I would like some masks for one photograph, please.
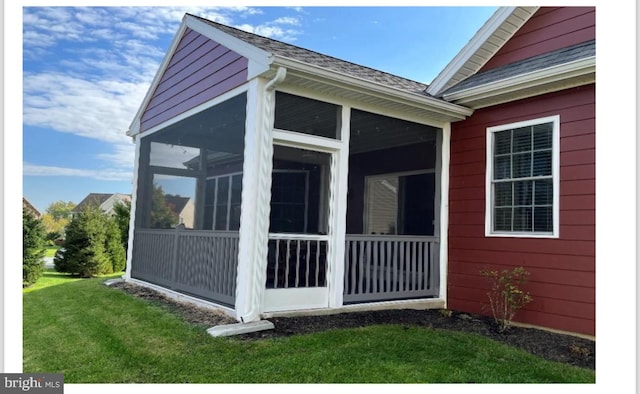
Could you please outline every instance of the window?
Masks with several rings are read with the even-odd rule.
[[[558,237],[559,165],[559,115],[546,118],[487,128],[487,203],[486,236],[513,236]]]
[[[366,177],[366,185],[365,230],[367,234],[398,235],[434,235],[434,212],[435,172],[414,172],[416,173],[386,174]]]
[[[242,173],[208,178],[206,183],[205,194],[205,211],[204,228],[220,231],[238,231],[240,226],[241,199],[242,183]]]

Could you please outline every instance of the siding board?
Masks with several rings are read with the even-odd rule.
[[[531,272],[529,290],[537,300],[515,318],[520,322],[594,335],[595,329],[595,85],[588,85],[477,110],[468,120],[452,124],[450,173],[449,216],[448,307],[462,311],[487,314],[481,307],[486,297],[486,279],[479,274],[479,268],[487,265],[505,268],[523,266]],[[487,127],[532,119],[560,114],[560,225],[559,238],[485,237],[485,143]]]
[[[187,28],[181,39],[141,117],[141,131],[143,132],[241,85],[246,82],[248,67],[248,60],[227,48]]]
[[[555,8],[541,7],[514,35],[482,68],[480,72],[486,71],[534,56],[590,40],[595,39],[595,7],[561,7]]]

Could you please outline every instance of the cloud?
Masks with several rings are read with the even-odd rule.
[[[57,176],[80,177],[111,181],[131,181],[133,176],[132,171],[113,169],[101,169],[93,170],[69,168],[50,166],[45,166],[27,163],[23,163],[23,176]]]
[[[262,9],[251,7],[23,7],[23,124],[40,127],[102,141],[109,144],[106,148],[109,153],[100,154],[97,158],[117,168],[125,168],[133,162],[133,146],[125,135],[164,56],[170,41],[176,32],[185,13],[191,13],[225,24],[238,27],[238,20],[246,21],[241,26],[246,30],[277,39],[294,41],[300,33],[295,28],[301,24],[298,17],[280,17],[275,20],[253,25],[246,23],[249,17],[262,14]],[[41,167],[30,164],[31,173],[47,171],[68,173],[72,176],[92,176],[97,174],[71,175],[83,170],[66,169],[55,167]]]

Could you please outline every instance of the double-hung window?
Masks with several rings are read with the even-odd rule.
[[[486,236],[547,237],[554,238],[558,237],[559,222],[559,115],[527,121],[487,128]]]

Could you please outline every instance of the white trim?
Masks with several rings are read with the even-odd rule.
[[[329,295],[329,291],[328,287],[317,287],[313,288],[288,288],[266,289],[264,296],[264,303],[263,312],[288,311],[298,309],[327,308],[327,300]]]
[[[259,78],[248,83],[247,100],[247,117],[245,123],[245,143],[244,152],[241,221],[239,233],[239,250],[236,280],[236,292],[235,307],[237,320],[246,323],[260,319],[259,305],[255,305],[256,302],[261,303],[262,294],[253,294],[257,291],[260,292],[254,282],[254,273],[262,266],[259,252],[263,249],[259,246],[261,241],[260,232],[264,231],[266,236],[267,229],[259,228],[258,223],[264,225],[264,215],[268,219],[268,212],[264,212],[264,198],[260,192],[260,181],[261,164],[270,165],[269,159],[263,164],[261,156],[270,152],[264,152],[265,147],[261,139],[267,131],[264,125],[265,112],[264,108],[265,102],[264,94],[266,82]]]
[[[181,302],[187,302],[202,308],[210,309],[223,312],[227,315],[233,318],[236,318],[234,309],[198,298],[190,296],[186,294],[177,292],[161,286],[135,278],[127,278],[125,282],[131,283],[154,290],[174,300]]]
[[[336,177],[335,190],[335,197],[333,200],[335,212],[333,219],[334,238],[335,246],[334,260],[337,262],[344,262],[347,212],[347,206],[349,159],[350,127],[351,112],[352,108],[347,105],[343,105],[341,113],[341,125],[339,139],[342,143],[342,147],[337,152],[333,159],[338,160],[334,167],[336,173],[332,175]],[[342,306],[344,293],[344,272],[345,268],[344,264],[337,263],[329,266],[328,274],[329,296],[329,307],[333,308]]]
[[[559,238],[559,216],[560,209],[559,205],[560,187],[560,115],[556,115],[517,122],[508,124],[489,127],[486,130],[486,156],[485,191],[485,237],[534,238]],[[493,163],[493,134],[500,131],[541,124],[553,122],[552,147],[552,171],[553,193],[553,230],[551,233],[529,232],[495,232],[492,230],[493,220],[493,200],[492,185]]]
[[[534,88],[544,85],[566,81],[578,77],[594,74],[593,81],[595,81],[596,58],[590,57],[526,73],[462,90],[443,95],[443,98],[461,104],[471,103],[483,99],[499,99],[499,96]],[[562,90],[567,87],[561,86]],[[484,105],[493,105],[494,103]]]
[[[191,109],[177,115],[151,128],[140,133],[143,138],[149,136],[174,124],[208,109],[248,91],[249,87],[246,83],[211,99]],[[246,116],[249,116],[248,111]]]
[[[463,120],[474,112],[471,109],[424,95],[390,87],[386,85],[355,77],[295,60],[278,56],[275,56],[274,64],[289,68],[291,75],[297,75],[308,80],[313,80],[318,82],[343,88],[355,92],[360,93],[420,109],[436,112],[441,115],[450,117],[450,120]]]
[[[465,64],[485,43],[511,15],[515,11],[517,7],[500,7],[485,23],[462,49],[433,80],[429,86],[426,92],[432,95],[438,95],[445,86]],[[496,48],[494,53],[500,48]]]
[[[134,164],[132,186],[132,194],[130,210],[129,228],[129,232],[127,250],[127,257],[125,273],[125,280],[131,280],[131,272],[135,226],[136,211],[138,188],[138,177],[140,166],[139,166],[141,142],[139,137],[134,137],[135,146]]]
[[[441,154],[440,179],[441,179],[440,192],[440,225],[439,234],[440,256],[440,282],[439,297],[445,300],[445,308],[447,301],[448,261],[448,238],[449,200],[450,154],[451,128],[451,124],[447,124],[442,129],[442,143],[440,148]]]
[[[184,17],[180,26],[173,38],[169,48],[164,57],[149,87],[141,104],[138,109],[134,118],[126,134],[129,136],[133,136],[140,133],[141,119],[143,113],[150,101],[170,61],[186,29],[186,23]]]
[[[273,139],[275,144],[284,146],[310,150],[316,150],[325,153],[331,153],[341,148],[344,143],[335,139],[311,135],[299,132],[282,130],[278,129],[273,129]]]

